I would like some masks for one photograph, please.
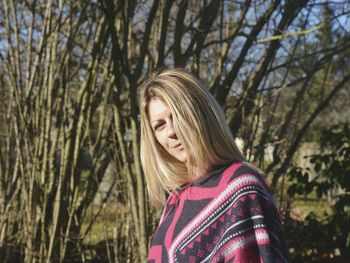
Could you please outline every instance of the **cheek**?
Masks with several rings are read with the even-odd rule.
[[[156,139],[161,146],[166,149],[167,149],[167,140],[166,135],[165,137],[162,133],[158,133],[157,135],[156,133]]]

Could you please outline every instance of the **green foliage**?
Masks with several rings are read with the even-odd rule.
[[[337,250],[343,258],[350,257],[350,161],[350,123],[340,125],[335,125],[330,128],[323,131],[320,144],[321,153],[305,157],[309,159],[312,167],[304,169],[297,167],[292,168],[290,172],[290,181],[292,182],[288,190],[289,196],[302,195],[305,197],[315,195],[320,199],[327,199],[333,206],[333,210],[331,215],[326,214],[322,217],[318,217],[311,213],[307,216],[302,224],[293,222],[295,227],[293,231],[303,233],[303,241],[297,244],[293,244],[295,251],[298,245],[299,252],[299,256],[309,257],[312,250],[313,259],[318,260],[323,256],[330,255]],[[321,239],[315,238],[322,235]],[[312,177],[312,173],[317,174]],[[306,252],[301,254],[300,251]],[[309,254],[305,251],[309,250]]]

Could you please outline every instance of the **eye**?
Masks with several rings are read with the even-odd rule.
[[[155,131],[160,130],[165,126],[165,123],[159,123],[155,125],[154,128]]]

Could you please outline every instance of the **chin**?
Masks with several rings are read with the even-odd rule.
[[[171,155],[179,161],[183,163],[186,163],[187,161],[187,157],[186,153],[182,151],[183,152],[169,152]]]
[[[181,162],[186,163],[187,161],[187,157],[185,156],[178,156],[177,159]]]

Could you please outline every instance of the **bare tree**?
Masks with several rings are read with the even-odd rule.
[[[1,161],[3,165],[1,171],[1,211],[4,216],[0,219],[1,234],[1,253],[6,261],[11,260],[12,255],[24,255],[24,262],[40,262],[63,261],[72,251],[80,249],[80,232],[83,215],[94,196],[107,165],[106,142],[102,130],[106,118],[105,114],[97,115],[97,104],[102,110],[104,103],[102,98],[108,94],[107,65],[101,62],[103,53],[107,44],[107,23],[103,16],[97,16],[92,3],[76,3],[72,1],[48,1],[44,4],[37,1],[26,1],[18,2],[4,0],[2,8],[2,33],[7,41],[2,43],[1,64],[3,75],[1,88],[6,99],[1,116],[3,121],[2,129],[5,135],[1,142]],[[82,173],[82,164],[83,156],[90,153],[92,157],[92,167],[87,175]],[[100,131],[93,136],[94,129]]]

